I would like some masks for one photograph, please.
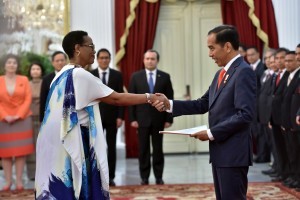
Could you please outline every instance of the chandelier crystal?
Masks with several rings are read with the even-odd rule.
[[[26,29],[24,30],[42,29],[46,29],[54,31],[58,33],[63,33],[64,27],[64,8],[65,10],[64,0],[3,0],[4,5],[2,9],[2,14],[3,12],[4,17],[8,19],[8,28],[13,30],[16,26]]]

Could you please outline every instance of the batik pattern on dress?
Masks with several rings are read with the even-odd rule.
[[[103,133],[98,105],[87,106],[85,109],[89,116],[89,126],[83,129],[78,122],[77,112],[75,108],[76,102],[72,75],[73,69],[69,69],[64,72],[53,82],[47,99],[45,116],[42,124],[37,143],[37,163],[35,189],[36,189],[36,196],[38,200],[49,199],[65,200],[72,199],[90,199],[94,200],[99,199],[109,199],[108,184],[108,171],[105,139]]]

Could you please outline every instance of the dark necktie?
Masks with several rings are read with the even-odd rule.
[[[102,72],[102,80],[103,84],[107,85],[105,84],[107,84],[106,77],[106,73],[108,72]]]
[[[150,93],[153,93],[154,88],[154,84],[153,77],[152,78],[153,74],[151,71],[149,74],[149,79],[148,86],[149,84]]]
[[[277,75],[275,85],[276,83],[276,88],[278,86],[281,78],[280,77],[281,71],[279,71]]]
[[[221,83],[225,73],[226,73],[226,70],[223,68],[219,74],[218,81],[218,87],[217,87],[218,89]]]

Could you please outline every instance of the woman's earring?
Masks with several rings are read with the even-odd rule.
[[[80,51],[77,52],[77,58],[80,54]]]

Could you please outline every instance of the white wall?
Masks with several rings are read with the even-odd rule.
[[[296,46],[300,43],[300,1],[298,0],[272,0],[274,8],[277,25],[279,41],[279,46],[281,47],[285,47],[291,50],[295,50]]]
[[[101,48],[107,48],[112,54],[112,59],[111,64],[113,64],[114,53],[115,49],[114,38],[115,38],[114,25],[114,0],[71,0],[70,10],[71,20],[70,24],[71,26],[71,30],[80,30],[87,31],[89,35],[93,40],[96,47],[96,52]],[[96,59],[92,67],[97,67]],[[114,67],[115,66],[109,66]]]

